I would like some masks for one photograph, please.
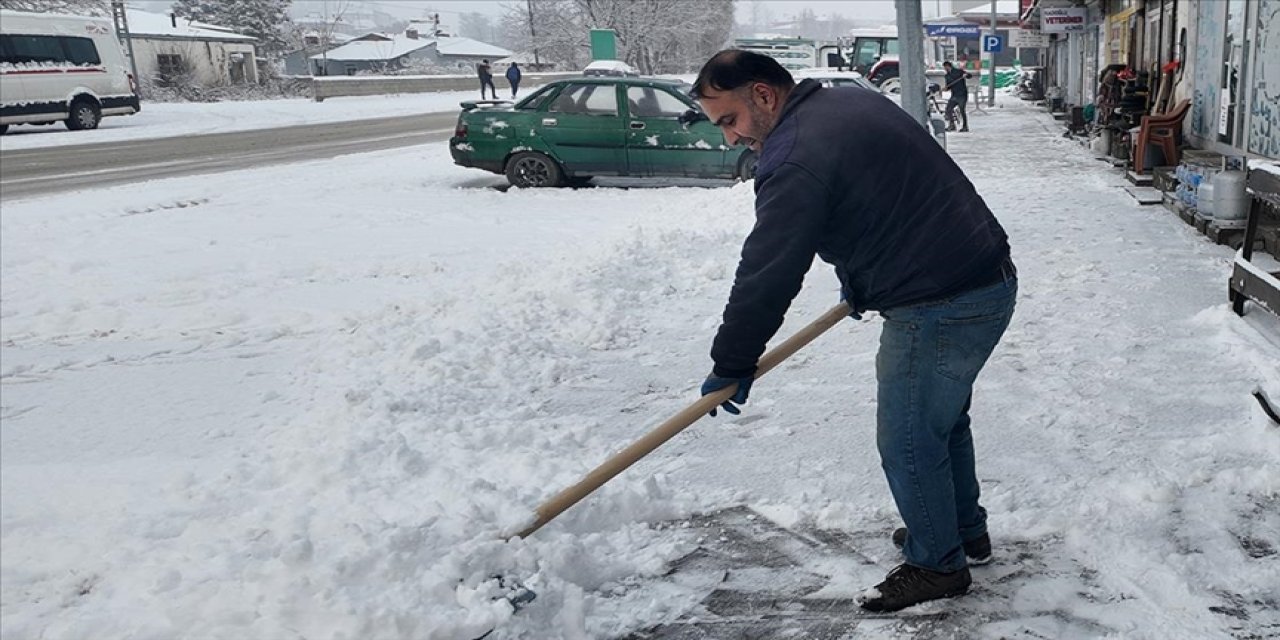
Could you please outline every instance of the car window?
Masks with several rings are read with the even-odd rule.
[[[562,91],[552,102],[547,111],[558,113],[609,116],[618,116],[616,89],[612,84],[574,84]]]
[[[557,85],[549,85],[538,90],[520,102],[515,108],[525,110],[538,110],[546,100],[554,91]]]
[[[692,107],[665,90],[648,87],[633,86],[628,88],[627,97],[631,115],[639,118],[656,117],[677,118]]]

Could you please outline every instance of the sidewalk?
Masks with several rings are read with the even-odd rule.
[[[752,615],[774,614],[770,628],[847,638],[1019,637],[1240,638],[1280,634],[1280,465],[1280,429],[1267,422],[1248,394],[1256,383],[1280,396],[1280,320],[1258,309],[1240,320],[1228,310],[1226,292],[1232,251],[1209,242],[1162,207],[1140,207],[1124,192],[1125,178],[1061,134],[1050,116],[1014,100],[971,118],[972,134],[949,134],[949,147],[1008,231],[1020,274],[1020,301],[1011,329],[977,384],[973,431],[998,562],[974,571],[975,591],[967,598],[921,607],[891,621],[866,617],[847,601],[898,560],[887,536],[898,521],[879,473],[874,444],[873,323],[823,341],[789,371],[757,386],[738,426],[706,425],[671,481],[691,487],[753,487],[745,501],[801,539],[824,540],[821,531],[841,530],[849,548],[842,555],[823,543],[777,545],[788,537],[769,534],[756,542],[785,551],[753,553],[770,561],[753,568],[710,562],[728,582],[707,585],[706,610],[631,637],[699,637],[693,630],[749,637],[737,629]],[[704,537],[705,558],[752,557],[729,526]],[[791,315],[812,315],[826,302],[797,304]],[[670,580],[696,583],[710,573],[693,571]],[[730,433],[749,440],[746,446],[725,445]]]

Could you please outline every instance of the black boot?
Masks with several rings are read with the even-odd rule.
[[[984,565],[992,561],[992,548],[989,535],[985,533],[973,540],[963,542],[964,551],[970,566]],[[898,528],[893,531],[891,538],[894,545],[901,550],[906,544],[907,528]]]
[[[903,563],[891,571],[883,582],[857,598],[862,608],[875,612],[891,612],[931,600],[960,596],[966,593],[972,581],[968,567],[949,573],[939,573]]]

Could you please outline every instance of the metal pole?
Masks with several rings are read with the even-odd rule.
[[[529,17],[529,22],[531,38],[531,43],[533,47],[533,52],[535,60],[535,71],[540,64],[537,45],[536,42],[536,33],[534,23],[534,15],[532,7],[532,0],[527,0],[527,9]]]
[[[131,70],[140,94],[142,90],[142,79],[138,72],[135,53],[127,18],[127,10],[123,0],[112,0],[113,16],[117,30],[117,37],[123,39],[126,46]]]
[[[327,53],[332,37],[336,25],[329,24],[328,19],[328,5],[327,0],[322,4],[323,10],[323,16],[324,32],[321,33],[324,40],[321,44],[322,48],[322,71],[320,75],[325,76],[329,75]]]
[[[989,67],[989,85],[988,106],[993,107],[995,103],[996,71],[996,54],[993,50],[990,54]],[[990,25],[991,30],[989,35],[996,36],[997,22],[997,4],[996,0],[992,0],[991,4]]]
[[[920,0],[895,0],[900,51],[900,79],[902,105],[906,112],[924,126],[928,125],[927,109],[925,96],[926,80],[924,65],[923,24]]]

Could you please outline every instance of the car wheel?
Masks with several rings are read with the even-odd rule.
[[[758,158],[754,151],[747,150],[739,157],[736,176],[740,180],[745,181],[755,179]]]
[[[564,182],[563,174],[556,162],[546,155],[535,152],[523,152],[510,157],[505,172],[511,185],[522,188],[543,187],[560,187]]]
[[[0,135],[6,134],[9,127],[9,125],[8,124],[0,124]]]
[[[893,77],[895,78],[888,78],[881,83],[879,88],[882,93],[891,94],[900,94],[901,90],[901,82],[899,78]]]
[[[78,99],[72,103],[70,111],[70,116],[65,122],[68,129],[73,130],[91,130],[97,128],[100,120],[100,113],[96,105],[88,99]]]

